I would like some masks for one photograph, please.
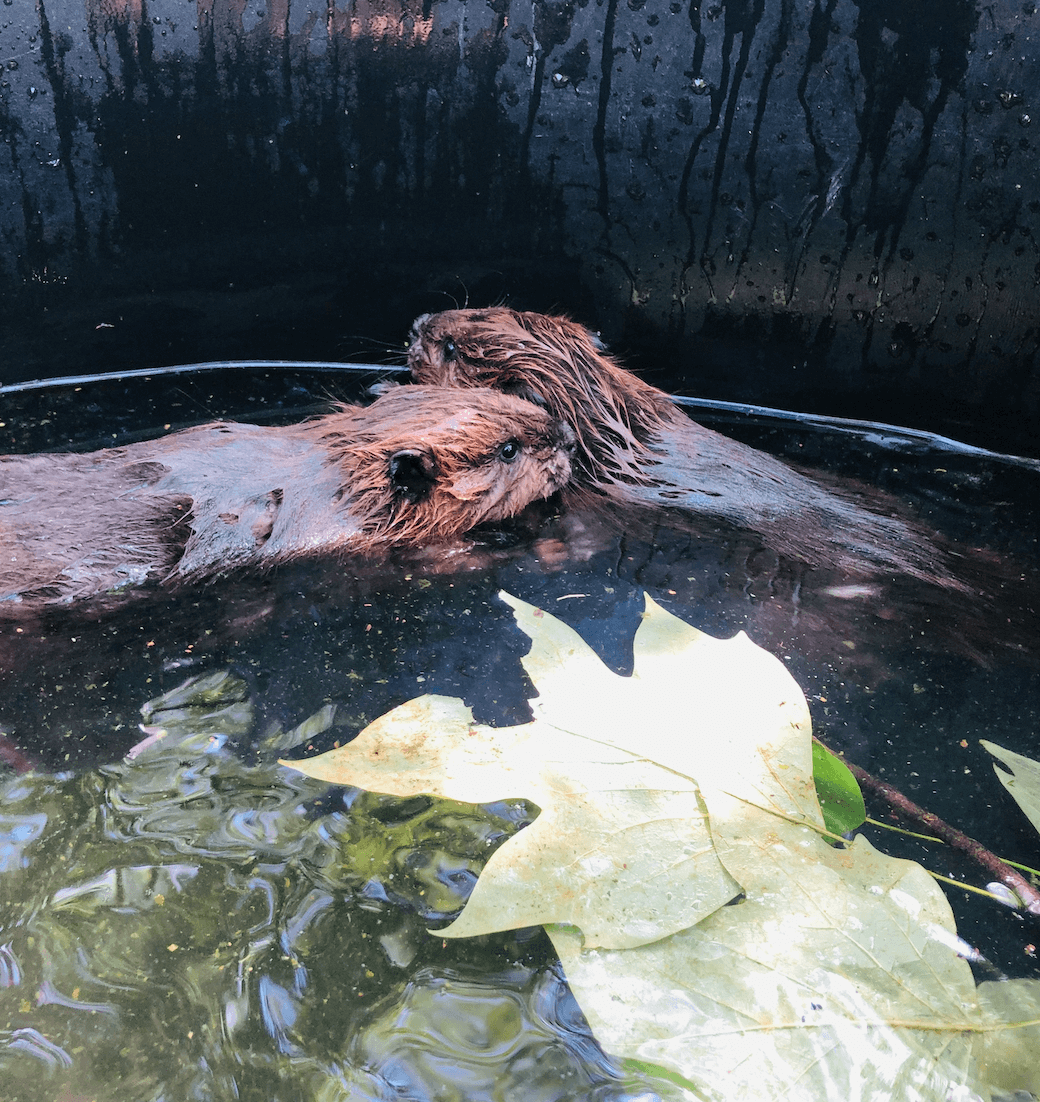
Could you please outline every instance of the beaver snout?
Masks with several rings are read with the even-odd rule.
[[[409,353],[412,349],[421,338],[423,329],[432,316],[429,312],[416,318],[412,324],[408,339]]]
[[[568,422],[561,420],[553,421],[554,441],[555,446],[569,456],[573,456],[577,446],[577,440],[574,430]]]

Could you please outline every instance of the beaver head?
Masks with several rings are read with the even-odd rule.
[[[418,318],[413,326],[407,362],[417,382],[443,385],[488,387],[523,397],[573,426],[578,439],[575,463],[578,480],[591,484],[619,481],[643,481],[638,466],[661,428],[677,417],[668,397],[619,366],[590,331],[570,319],[500,308],[451,310]]]
[[[372,542],[387,541],[423,545],[457,536],[475,526],[512,517],[530,503],[562,489],[570,477],[575,436],[568,425],[532,403],[510,395],[454,388],[420,386],[393,389],[368,408],[348,407],[306,427],[328,449],[328,462],[339,467],[342,487],[342,505],[361,526],[362,531]]]

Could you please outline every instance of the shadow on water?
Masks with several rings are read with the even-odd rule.
[[[528,644],[497,594],[502,588],[572,624],[615,672],[627,673],[644,593],[712,636],[746,632],[786,663],[809,699],[815,729],[835,747],[1007,858],[1031,862],[1037,838],[996,780],[979,738],[1039,757],[1040,677],[1029,606],[1036,592],[1036,472],[995,458],[941,452],[860,433],[717,413],[707,422],[760,447],[898,492],[947,535],[1024,565],[987,604],[923,594],[899,578],[868,586],[799,569],[742,532],[619,528],[601,514],[540,515],[505,544],[477,543],[470,554],[369,564],[302,563],[175,593],[152,592],[0,623],[0,721],[10,776],[0,792],[0,1029],[6,1098],[427,1098],[622,1099],[669,1094],[667,1084],[625,1077],[592,1041],[542,934],[529,931],[454,943],[428,935],[465,901],[488,855],[538,811],[518,800],[477,808],[430,799],[399,800],[313,782],[277,765],[297,725],[324,709],[326,720],[297,732],[296,757],[342,744],[384,711],[425,692],[462,696],[480,721],[500,726],[526,720],[531,689],[518,663]],[[330,398],[350,396],[358,380],[317,370],[258,370],[108,382],[16,394],[14,451],[94,447],[217,415],[272,422],[319,410]],[[949,892],[961,933],[1007,974],[1040,977],[1030,949],[1040,933],[1011,912]],[[879,837],[876,844],[975,883],[981,876],[947,853]],[[143,736],[141,705],[159,700],[145,720],[180,734],[125,758]],[[218,674],[210,697],[176,693],[187,677]]]

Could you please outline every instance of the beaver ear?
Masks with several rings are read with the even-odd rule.
[[[396,492],[406,500],[413,504],[425,499],[437,481],[438,468],[433,453],[427,449],[408,449],[395,452],[389,459],[389,473],[390,481]]]

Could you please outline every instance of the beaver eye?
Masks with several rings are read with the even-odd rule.
[[[510,439],[502,444],[497,451],[498,458],[505,462],[509,463],[515,460],[520,453],[521,449],[520,443],[514,439]]]
[[[457,354],[457,348],[455,342],[449,337],[444,339],[442,346],[442,355],[445,360],[450,360],[455,358]]]

